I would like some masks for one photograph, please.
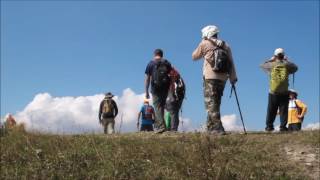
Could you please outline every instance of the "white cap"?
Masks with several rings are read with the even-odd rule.
[[[294,93],[298,94],[297,93],[297,91],[293,89],[289,89],[288,91]]]
[[[219,30],[217,26],[213,25],[209,25],[205,27],[201,30],[202,34],[202,38],[207,37],[205,38],[210,38],[216,34],[219,33]]]
[[[285,55],[284,49],[282,48],[277,48],[274,52],[275,57],[276,56],[280,54],[281,54]]]

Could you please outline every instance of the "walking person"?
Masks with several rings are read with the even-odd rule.
[[[112,134],[116,131],[114,129],[115,123],[115,117],[117,116],[118,112],[118,108],[116,103],[112,98],[115,96],[110,92],[109,92],[105,94],[105,98],[101,101],[99,111],[99,122],[104,128],[104,133],[107,134]]]
[[[304,118],[305,115],[307,111],[307,107],[301,100],[297,99],[298,95],[298,94],[295,90],[291,89],[289,91],[289,96],[288,115],[288,130],[291,131],[300,131]]]
[[[209,25],[202,29],[202,39],[200,43],[197,47],[192,54],[192,60],[198,60],[204,57],[203,68],[203,82],[204,98],[205,106],[207,113],[207,132],[214,134],[219,134],[224,135],[225,131],[221,121],[220,107],[221,103],[221,97],[222,97],[226,82],[229,78],[231,84],[234,85],[237,81],[237,77],[231,50],[228,44],[224,41],[218,38],[219,28],[213,25]]]
[[[178,131],[179,121],[179,112],[181,108],[185,95],[185,84],[179,72],[174,68],[172,68],[169,75],[171,80],[170,86],[165,108],[167,112],[168,116],[167,114],[166,120],[171,121],[166,123],[169,127],[170,131]]]
[[[149,100],[145,98],[143,106],[141,108],[139,114],[138,112],[137,124],[137,128],[139,129],[140,122],[139,121],[141,116],[141,124],[140,131],[153,131],[154,129],[153,127],[155,116],[154,108],[150,105],[149,104]]]
[[[274,52],[274,54],[271,59],[260,65],[261,68],[268,74],[270,78],[269,87],[268,104],[266,120],[266,126],[265,131],[274,131],[274,126],[273,124],[275,120],[277,114],[277,110],[279,109],[280,119],[280,131],[288,131],[287,126],[286,128],[288,116],[288,109],[289,97],[288,93],[289,81],[289,75],[295,73],[298,68],[295,64],[289,61],[286,56],[283,48],[277,48]]]
[[[163,52],[161,49],[157,49],[154,51],[154,55],[153,60],[150,61],[147,66],[145,72],[145,91],[146,97],[148,100],[150,96],[149,93],[149,87],[151,83],[151,89],[153,104],[153,106],[155,110],[155,128],[157,129],[157,133],[162,133],[168,130],[166,129],[165,125],[164,116],[164,111],[166,100],[168,93],[170,84],[170,80],[169,73],[171,70],[171,65],[169,61],[163,58]]]
[[[8,129],[10,129],[16,126],[17,124],[15,118],[10,114],[8,114],[6,118],[5,127]]]

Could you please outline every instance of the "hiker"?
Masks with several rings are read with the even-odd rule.
[[[224,135],[225,131],[221,121],[220,109],[221,101],[226,82],[229,78],[231,84],[234,85],[237,81],[237,77],[232,55],[231,50],[228,44],[224,41],[218,38],[219,28],[213,25],[209,25],[202,29],[202,40],[198,46],[192,54],[192,60],[198,60],[204,57],[203,68],[203,78],[204,100],[207,113],[207,131],[213,134]]]
[[[145,72],[145,89],[146,97],[148,100],[150,96],[149,93],[149,87],[151,83],[151,89],[153,104],[155,111],[155,128],[157,129],[157,133],[162,133],[166,131],[167,131],[164,120],[164,110],[170,84],[170,80],[169,73],[171,70],[171,65],[169,61],[163,58],[163,52],[161,49],[157,49],[154,51],[154,55],[153,60],[150,61],[147,66]]]
[[[181,108],[185,95],[185,84],[181,76],[178,71],[174,68],[172,68],[169,74],[171,81],[168,95],[165,108],[167,112],[166,113],[165,117],[167,128],[171,130],[172,131],[176,131],[178,130],[179,122],[179,111]]]
[[[115,96],[110,92],[109,92],[105,94],[105,98],[101,101],[99,111],[99,123],[104,126],[104,133],[107,134],[112,134],[114,133],[115,119],[118,113],[118,110],[116,102],[112,99]]]
[[[142,107],[141,108],[140,112],[138,114],[137,128],[139,129],[139,121],[141,116],[141,124],[140,131],[152,131],[154,130],[153,127],[155,116],[154,109],[150,104],[149,106],[149,101],[148,99],[144,99],[144,103]]]
[[[288,130],[291,131],[297,131],[301,130],[301,126],[304,119],[304,117],[307,111],[307,107],[301,100],[297,99],[298,95],[298,94],[295,90],[291,89],[289,91],[289,96],[288,115]]]
[[[288,105],[289,101],[288,92],[288,88],[289,84],[288,80],[290,75],[296,72],[298,68],[294,63],[290,62],[286,56],[283,48],[278,48],[274,50],[274,55],[269,60],[259,66],[265,71],[265,72],[269,74],[270,78],[269,86],[268,105],[266,119],[266,126],[265,131],[274,131],[274,126],[273,124],[275,120],[277,114],[277,110],[279,109],[280,119],[280,131],[288,131],[287,126],[286,128],[288,116]]]
[[[16,126],[16,121],[14,117],[10,114],[8,114],[6,118],[5,127],[7,129],[8,129],[12,128]]]

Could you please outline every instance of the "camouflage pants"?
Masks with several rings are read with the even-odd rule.
[[[205,108],[206,108],[207,113],[207,130],[210,131],[224,131],[224,128],[221,121],[220,111],[221,99],[222,95],[223,97],[223,92],[225,85],[226,82],[224,81],[219,80],[215,79],[205,79],[203,83]]]

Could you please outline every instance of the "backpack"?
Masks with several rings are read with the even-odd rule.
[[[185,86],[184,82],[179,73],[175,68],[172,68],[170,72],[171,84],[173,89],[174,89],[173,95],[176,101],[178,101],[184,99],[185,93]]]
[[[153,119],[152,114],[154,113],[154,109],[151,107],[153,106],[147,105],[144,106],[143,119],[148,120],[152,120]]]
[[[224,48],[223,50],[224,44],[226,42],[222,41],[222,46],[215,45],[215,44],[212,40],[208,40],[212,43],[217,47],[213,50],[213,56],[211,60],[208,60],[209,64],[211,65],[212,69],[214,72],[223,73],[229,73],[230,69],[230,60],[228,54],[228,53]]]
[[[271,69],[270,76],[270,91],[274,93],[286,93],[288,90],[288,78],[289,74],[285,64],[283,63],[277,63],[276,61],[276,65]]]
[[[170,84],[170,80],[169,73],[171,69],[171,67],[170,63],[166,60],[159,60],[161,61],[157,61],[154,67],[152,74],[152,83],[153,87],[157,90],[164,90],[168,88]]]
[[[182,78],[177,79],[174,83],[175,88],[174,89],[174,95],[175,99],[179,101],[184,99],[185,95],[185,86],[184,82]]]
[[[109,99],[105,99],[104,102],[102,110],[102,114],[103,118],[107,118],[114,117],[114,106],[112,102],[113,101]]]

